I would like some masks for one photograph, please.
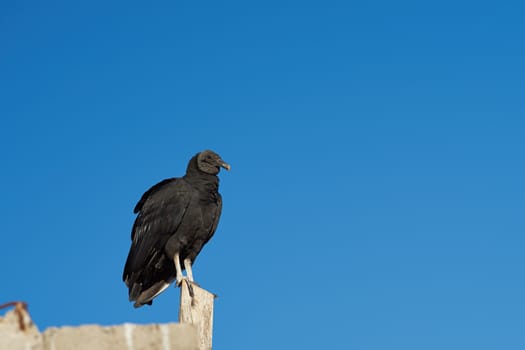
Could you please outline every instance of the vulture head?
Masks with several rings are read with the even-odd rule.
[[[227,170],[230,170],[230,165],[223,161],[220,156],[216,153],[210,150],[206,150],[197,154],[197,168],[201,171],[208,174],[215,175],[219,173],[221,167]]]

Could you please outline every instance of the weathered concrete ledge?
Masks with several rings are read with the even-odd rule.
[[[16,309],[6,313],[4,317],[0,317],[0,349],[19,350],[91,350],[95,349],[101,350],[199,350],[199,342],[197,328],[190,324],[169,323],[165,324],[138,325],[129,323],[113,326],[85,325],[77,327],[69,327],[49,328],[41,334],[25,309]]]

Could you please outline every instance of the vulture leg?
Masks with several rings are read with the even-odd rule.
[[[174,262],[176,270],[176,285],[179,286],[180,286],[184,278],[183,274],[182,273],[182,269],[181,267],[179,253],[177,252],[174,257]]]
[[[187,259],[184,260],[184,266],[187,273],[187,276],[190,282],[194,282],[193,277],[192,269],[191,264],[191,260],[187,258]]]

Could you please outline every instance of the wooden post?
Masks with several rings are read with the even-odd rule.
[[[186,280],[184,280],[181,286],[181,295],[179,315],[179,322],[192,324],[196,326],[199,337],[199,350],[212,350],[213,308],[215,295]]]

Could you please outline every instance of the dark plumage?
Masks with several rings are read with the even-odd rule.
[[[218,190],[219,180],[217,176],[221,167],[229,170],[230,166],[223,161],[219,155],[212,151],[206,150],[195,155],[189,162],[186,173],[183,177],[163,180],[146,191],[135,207],[134,213],[138,213],[131,232],[132,243],[124,269],[123,279],[129,289],[129,300],[135,302],[134,306],[139,307],[145,304],[151,305],[153,299],[175,281],[179,286],[183,279],[182,270],[186,269],[188,281],[193,282],[191,267],[202,248],[214,234],[221,214],[222,200]]]

